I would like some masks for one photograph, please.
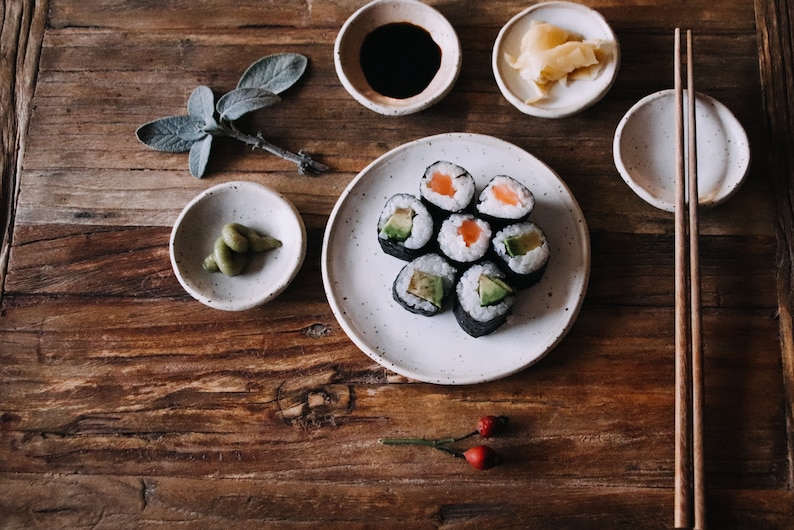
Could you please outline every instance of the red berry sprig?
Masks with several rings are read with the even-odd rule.
[[[482,416],[478,421],[476,430],[470,432],[461,436],[437,439],[413,438],[383,438],[378,441],[385,445],[421,445],[431,447],[459,458],[463,458],[474,468],[480,470],[487,470],[499,465],[503,462],[502,458],[492,447],[485,445],[476,445],[464,451],[450,445],[478,435],[484,438],[489,438],[501,431],[508,422],[508,416]]]
[[[498,416],[488,415],[480,418],[477,424],[477,431],[479,435],[485,438],[489,438],[501,431],[510,419],[506,416]]]
[[[485,445],[477,445],[465,451],[463,455],[467,462],[476,469],[481,470],[486,470],[501,464],[503,460],[501,456],[489,446]]]

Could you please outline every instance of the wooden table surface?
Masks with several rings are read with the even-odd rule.
[[[588,0],[615,29],[624,54],[618,80],[604,100],[577,116],[550,121],[519,114],[500,94],[491,73],[490,50],[500,27],[531,2],[430,0],[457,28],[465,58],[459,81],[441,104],[407,117],[382,117],[357,104],[337,80],[333,65],[333,42],[342,23],[363,1],[225,0],[142,2],[127,0],[14,0],[3,2],[1,48],[3,246],[0,327],[0,527],[26,527],[278,527],[668,528],[673,525],[674,428],[673,217],[641,201],[619,177],[612,159],[612,138],[620,117],[642,96],[672,86],[672,35],[676,25],[695,30],[699,90],[717,98],[735,113],[749,134],[753,159],[747,182],[728,203],[701,213],[706,386],[705,438],[708,515],[711,528],[794,528],[792,401],[794,390],[791,281],[794,180],[791,0],[674,1]],[[567,337],[543,361],[511,377],[478,385],[444,386],[411,381],[378,365],[356,347],[337,322],[324,295],[320,263],[323,234],[332,208],[347,184],[372,160],[407,141],[453,130],[493,135],[527,150],[559,172],[582,207],[590,232],[593,259],[589,286],[580,315]],[[205,307],[186,294],[172,273],[167,246],[171,227],[185,203],[207,187],[236,178],[267,184],[290,198],[302,215],[308,231],[308,255],[294,283],[277,300],[259,308],[234,314]],[[165,154],[148,149],[133,136],[138,125],[166,115],[183,114],[189,93],[200,83],[225,93],[255,59],[282,51],[307,55],[309,71],[277,107],[255,114],[247,125],[288,150],[306,149],[333,169],[322,176],[299,176],[291,163],[231,142],[218,142],[203,180],[189,175],[186,154]],[[377,439],[389,436],[439,437],[467,432],[486,413],[510,416],[508,431],[489,442],[505,459],[504,465],[482,472],[429,447],[383,447]]]

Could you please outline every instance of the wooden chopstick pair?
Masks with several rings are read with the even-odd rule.
[[[675,79],[676,139],[675,248],[675,309],[676,378],[675,519],[675,528],[705,529],[703,435],[703,370],[699,256],[698,241],[699,237],[696,124],[692,32],[686,30],[686,91],[682,85],[681,44],[681,29],[675,28],[675,56],[674,67]],[[684,126],[684,108],[686,108],[687,124],[686,133]]]

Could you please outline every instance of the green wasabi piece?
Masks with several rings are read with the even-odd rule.
[[[222,229],[221,234],[225,244],[234,251],[240,253],[244,253],[248,251],[250,242],[247,236],[242,233],[238,228],[245,228],[236,223],[228,223]]]
[[[204,260],[202,264],[202,268],[207,271],[212,273],[221,272],[214,258],[214,254],[209,254]]]
[[[237,223],[228,223],[222,228],[221,235],[215,240],[212,253],[205,258],[202,264],[202,268],[210,273],[221,272],[228,276],[235,276],[241,273],[247,264],[250,254],[265,252],[282,246],[281,241],[270,236],[259,234],[247,226]]]
[[[223,237],[218,237],[215,242],[212,256],[217,266],[222,273],[228,276],[235,276],[241,273],[247,262],[244,255],[235,252],[225,244]]]

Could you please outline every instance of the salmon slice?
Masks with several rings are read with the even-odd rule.
[[[517,206],[522,204],[520,197],[514,190],[512,187],[506,184],[497,184],[497,185],[492,186],[493,197],[502,203],[513,206]]]
[[[462,238],[467,247],[469,247],[477,242],[481,235],[483,230],[476,221],[467,219],[462,222],[458,229],[458,233]]]
[[[435,172],[429,182],[430,189],[439,194],[450,197],[454,197],[456,191],[454,186],[452,177],[445,173],[439,172]]]

